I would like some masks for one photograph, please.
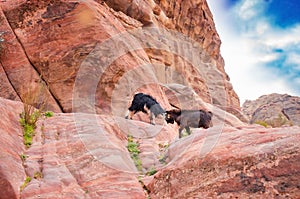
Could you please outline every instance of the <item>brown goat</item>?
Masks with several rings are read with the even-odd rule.
[[[165,121],[166,119],[167,123],[174,123],[174,121],[180,126],[179,131],[179,138],[183,137],[182,136],[182,130],[185,128],[189,135],[190,133],[190,127],[197,128],[198,128],[202,127],[206,129],[210,127],[212,127],[212,122],[211,120],[213,115],[212,112],[208,111],[200,110],[186,110],[174,109],[172,110],[166,111]]]

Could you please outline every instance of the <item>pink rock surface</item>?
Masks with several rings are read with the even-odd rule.
[[[1,135],[0,144],[0,158],[1,162],[0,167],[0,194],[1,198],[13,199],[20,197],[20,188],[26,176],[25,171],[23,167],[22,162],[20,155],[24,153],[25,149],[23,143],[23,132],[21,127],[19,123],[19,115],[22,111],[23,106],[22,103],[8,100],[4,100],[3,98],[0,98],[0,113],[1,111],[0,130]]]
[[[295,198],[299,197],[300,158],[299,154],[300,128],[296,126],[292,127],[267,129],[256,125],[230,127],[226,125],[217,125],[206,130],[202,129],[192,129],[192,135],[178,139],[177,126],[164,124],[154,126],[148,123],[111,116],[79,113],[57,114],[50,118],[41,118],[38,122],[32,146],[25,150],[22,139],[22,130],[19,124],[19,114],[22,110],[22,104],[0,98],[0,107],[4,117],[1,124],[1,162],[1,186],[6,188],[1,190],[1,194],[10,198],[72,198],[76,197],[89,198],[152,198],[191,198],[204,197],[208,198],[249,197],[281,198],[286,197]],[[142,172],[138,171],[127,149],[127,134],[132,135],[137,142],[140,151],[139,158],[142,164]],[[20,193],[20,188],[26,176],[33,178]],[[147,171],[158,171],[154,176],[146,177]],[[27,155],[23,164],[19,154]]]
[[[244,198],[248,198],[252,197],[259,198],[299,198],[300,194],[299,183],[300,169],[299,164],[300,158],[299,151],[300,127],[295,127],[271,129],[255,126],[250,126],[237,129],[235,128],[211,129],[200,132],[199,130],[195,131],[192,136],[187,137],[170,145],[168,152],[168,156],[169,166],[159,171],[147,186],[150,192],[151,198],[229,198],[233,197]]]
[[[29,91],[33,93],[45,84],[44,80],[36,70],[32,64],[24,50],[24,46],[19,41],[16,34],[12,28],[10,23],[7,19],[1,8],[0,9],[0,19],[1,17],[0,29],[4,32],[3,36],[4,42],[1,42],[2,49],[1,50],[1,66],[0,73],[2,82],[0,96],[10,99],[16,100],[21,99],[24,103],[26,100],[26,95]],[[53,97],[47,88],[42,91],[41,95],[45,97],[48,100],[45,100],[45,107],[49,110],[60,112],[61,110]],[[0,2],[0,6],[2,5]]]
[[[184,2],[143,0],[144,1],[120,1],[116,0],[102,1],[86,0],[88,1],[49,0],[41,2],[36,0],[30,1],[16,1],[8,0],[0,2],[2,23],[1,30],[5,31],[1,61],[5,74],[2,78],[9,80],[3,85],[6,91],[0,95],[1,97],[16,99],[18,95],[24,103],[23,95],[30,89],[34,90],[40,86],[46,84],[47,109],[57,112],[81,112],[112,113],[116,109],[124,115],[123,108],[137,90],[145,90],[166,104],[165,108],[169,108],[166,96],[160,89],[171,83],[177,83],[193,88],[199,97],[206,102],[215,104],[224,109],[231,107],[240,110],[239,100],[234,91],[224,70],[224,64],[220,52],[220,40],[215,28],[212,16],[205,0]],[[188,49],[179,38],[187,36],[191,40]],[[199,49],[194,52],[190,52],[189,48],[198,45]],[[119,95],[118,101],[114,99],[114,95]],[[140,37],[141,32],[146,33],[144,37]],[[166,33],[177,33],[172,36]],[[192,55],[191,60],[187,57]]]
[[[125,196],[129,198],[141,198],[145,197],[144,191],[138,180],[138,173],[131,159],[126,147],[127,143],[127,136],[118,127],[116,122],[111,118],[100,116],[85,114],[59,114],[54,117],[40,122],[40,126],[35,138],[35,142],[27,152],[29,158],[25,161],[27,173],[41,172],[43,177],[30,182],[28,186],[22,191],[22,197],[27,198],[34,198],[38,195],[43,198],[47,197],[54,198],[78,197],[99,198],[121,198]]]

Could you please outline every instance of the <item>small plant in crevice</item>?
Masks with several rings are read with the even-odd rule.
[[[161,154],[159,157],[159,161],[160,163],[165,165],[167,162],[166,161],[168,156],[164,154]]]
[[[21,155],[20,153],[20,157],[23,163],[26,161],[27,155],[22,153]]]
[[[138,147],[139,145],[138,143],[134,141],[132,136],[130,135],[128,135],[127,142],[128,140],[127,148],[130,154],[133,161],[134,161],[135,165],[138,170],[138,171],[142,172],[142,163],[139,157],[139,155],[140,151]]]
[[[182,138],[187,136],[191,134],[192,134],[192,132],[190,129],[189,131],[185,129],[182,131]]]
[[[32,144],[32,140],[35,133],[34,132],[34,131],[36,127],[36,122],[39,116],[38,110],[37,112],[34,112],[31,116],[30,114],[30,118],[27,122],[24,115],[25,114],[21,114],[20,123],[23,128],[23,134],[24,144],[28,149]]]
[[[151,176],[155,174],[156,172],[157,174],[157,170],[153,167],[152,167],[148,170],[150,171],[147,171],[146,175]]]
[[[45,117],[48,118],[55,116],[53,115],[55,114],[51,111],[46,111],[44,114]]]
[[[21,97],[23,102],[23,111],[20,115],[20,123],[23,128],[23,132],[24,144],[28,149],[32,144],[32,140],[34,135],[34,131],[36,127],[36,124],[39,118],[41,117],[43,108],[44,108],[46,101],[46,100],[43,93],[45,92],[44,89],[45,89],[43,85],[33,89],[34,88],[29,88],[25,93],[24,91]]]
[[[20,191],[22,192],[24,188],[28,185],[31,180],[31,178],[32,177],[26,176],[25,180],[21,186],[20,187]]]
[[[42,179],[43,177],[43,176],[42,172],[38,171],[34,173],[34,178],[37,179]]]

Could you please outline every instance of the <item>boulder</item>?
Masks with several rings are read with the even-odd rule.
[[[300,108],[300,98],[296,96],[292,96],[287,94],[280,94],[272,93],[274,94],[264,95],[255,100],[248,100],[243,104],[242,109],[243,113],[249,118],[250,123],[264,123],[267,125],[274,127],[300,125],[300,114],[299,116]]]
[[[168,151],[167,166],[154,175],[153,180],[146,185],[150,193],[150,198],[248,198],[252,197],[259,198],[297,198],[300,194],[299,186],[300,168],[299,141],[300,127],[293,127],[277,129],[268,129],[257,126],[250,126],[241,128],[213,128],[206,130],[198,130],[193,132],[192,136],[186,137],[170,145]]]

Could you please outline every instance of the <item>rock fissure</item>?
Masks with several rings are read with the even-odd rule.
[[[49,86],[47,82],[43,77],[42,74],[40,74],[38,70],[32,62],[27,53],[21,41],[15,33],[15,32],[12,28],[12,31],[14,34],[23,51],[29,62],[32,67],[36,73],[37,73],[39,77],[41,82],[39,82],[43,85],[47,85],[46,86],[47,89],[46,89],[55,101],[58,106],[59,106],[61,112],[62,110],[63,112],[63,108],[59,101],[53,94],[49,88]]]

